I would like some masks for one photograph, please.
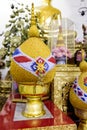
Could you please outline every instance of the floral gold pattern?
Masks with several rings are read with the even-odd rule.
[[[67,106],[68,108],[67,104],[67,100],[70,88],[69,85],[69,83],[72,83],[76,76],[80,74],[80,70],[79,67],[74,66],[70,65],[66,65],[68,64],[64,65],[57,65],[56,68],[56,73],[54,78],[54,82],[52,83],[51,92],[51,97],[53,101],[58,107],[60,109],[65,112],[67,112]]]
[[[17,129],[20,130],[37,130],[35,129],[40,130],[64,130],[62,129],[67,130],[77,130],[76,126],[74,125],[62,125],[58,126],[54,126],[42,127],[33,128],[29,128]]]

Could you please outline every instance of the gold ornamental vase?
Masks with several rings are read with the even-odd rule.
[[[49,83],[47,84],[41,85],[43,84],[28,83],[22,83],[20,84],[19,85],[19,90],[20,94],[27,98],[27,101],[25,105],[25,108],[22,112],[23,116],[28,117],[39,117],[45,114],[44,105],[42,99],[42,97],[48,94],[49,90],[49,85],[50,87]]]
[[[70,101],[72,105],[74,108],[75,114],[80,120],[78,127],[78,130],[87,130],[87,62],[83,59],[85,59],[85,52],[82,48],[81,53],[82,60],[79,65],[80,71],[81,71],[79,76],[76,77],[70,90],[70,96],[69,94]]]
[[[25,108],[22,113],[24,116],[29,117],[38,117],[45,114],[44,106],[42,101],[41,98],[46,96],[49,91],[49,83],[53,80],[55,72],[55,60],[51,53],[50,49],[49,49],[45,43],[41,40],[38,28],[37,27],[36,21],[34,13],[34,5],[32,2],[31,17],[31,21],[30,26],[31,24],[28,34],[29,38],[22,43],[14,52],[11,62],[10,72],[11,72],[12,79],[17,82],[20,94],[26,97],[27,101],[25,107]]]

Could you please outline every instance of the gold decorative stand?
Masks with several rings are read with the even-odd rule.
[[[57,65],[56,68],[56,72],[53,83],[52,82],[51,91],[51,98],[54,103],[55,104],[59,107],[58,108],[67,113],[67,107],[68,109],[67,102],[70,88],[70,84],[74,81],[75,77],[79,75],[80,74],[80,70],[79,67],[77,67],[73,65],[69,65],[65,64],[67,65]]]
[[[29,96],[31,97],[27,98],[27,101],[25,109],[23,112],[23,115],[26,117],[37,117],[41,116],[45,114],[45,111],[43,107],[43,103],[41,99],[41,97],[37,96],[32,96],[34,97]]]
[[[25,96],[26,98],[26,103],[25,108],[22,113],[25,117],[39,117],[45,114],[45,112],[42,99],[41,99],[43,96],[48,94],[49,90],[49,83],[47,84],[42,85],[40,84],[30,83],[32,84],[28,83],[29,84],[25,83],[21,83],[23,84],[19,84],[19,90],[20,94]]]

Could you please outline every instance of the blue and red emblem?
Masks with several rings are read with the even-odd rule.
[[[13,56],[14,61],[21,67],[26,70],[30,72],[36,76],[38,76],[40,72],[41,73],[44,75],[54,67],[56,63],[55,59],[51,54],[49,57],[45,59],[41,57],[37,57],[36,59],[31,58],[33,57],[28,56],[21,51],[20,48],[17,48],[14,53]]]
[[[83,101],[83,102],[87,104],[87,93],[82,89],[81,88],[78,84],[78,78],[76,78],[72,86],[73,89],[78,98]]]

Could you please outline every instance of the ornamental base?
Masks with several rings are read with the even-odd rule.
[[[87,130],[87,120],[81,120],[78,127],[78,130]]]
[[[80,118],[80,124],[79,122],[78,130],[87,130],[87,110],[83,110],[81,109],[75,108],[75,112],[76,116]]]
[[[42,100],[41,101],[41,97],[37,96],[32,96],[28,98],[27,97],[26,107],[25,105],[25,110],[22,112],[23,116],[28,117],[39,117],[45,114],[45,112]]]

